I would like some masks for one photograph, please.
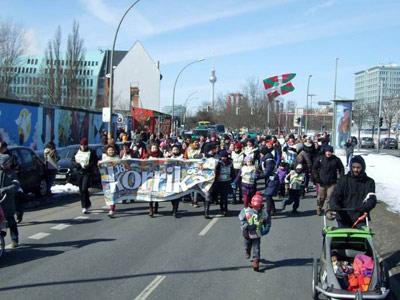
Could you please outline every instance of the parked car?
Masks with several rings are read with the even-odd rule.
[[[18,164],[16,171],[17,178],[20,183],[24,193],[34,193],[38,196],[46,196],[47,192],[47,186],[45,170],[45,164],[39,157],[32,149],[28,147],[18,146],[10,146],[8,148],[12,155],[15,157]]]
[[[386,149],[398,149],[398,143],[397,139],[393,138],[382,138],[380,142],[380,144],[381,148]]]
[[[374,148],[375,146],[373,139],[374,138],[368,137],[363,137],[362,136],[361,141],[360,147],[363,148]]]
[[[63,184],[70,183],[74,185],[78,185],[78,170],[74,165],[72,161],[73,156],[75,155],[79,148],[79,145],[70,145],[57,150],[58,155],[60,158],[57,163],[58,169],[55,179],[55,184]],[[101,160],[102,155],[104,146],[100,144],[90,144],[88,149],[94,150],[99,160]],[[100,173],[98,168],[96,167],[93,175],[92,187],[101,187],[101,178]]]

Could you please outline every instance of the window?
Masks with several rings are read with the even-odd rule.
[[[26,149],[19,149],[19,155],[21,159],[21,165],[25,167],[32,167],[33,165],[33,157],[31,151],[30,151]]]
[[[27,64],[30,64],[30,59],[28,59],[27,62]]]

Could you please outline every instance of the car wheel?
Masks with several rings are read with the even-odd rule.
[[[40,180],[39,186],[36,193],[38,195],[36,196],[42,197],[46,196],[48,191],[47,188],[47,183],[45,179],[44,178]]]

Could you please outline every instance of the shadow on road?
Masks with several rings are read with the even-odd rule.
[[[99,282],[132,279],[142,277],[156,276],[160,275],[179,274],[186,274],[191,273],[195,274],[198,273],[221,272],[238,271],[242,269],[249,269],[248,265],[244,266],[238,266],[215,268],[208,269],[182,270],[174,270],[158,272],[153,272],[138,274],[134,274],[118,276],[108,277],[102,277],[86,279],[82,279],[59,281],[53,281],[27,284],[4,287],[0,287],[0,291],[16,290],[23,288],[31,288],[51,286],[72,284],[83,283]],[[108,240],[97,240],[100,241],[110,241]]]
[[[288,206],[288,210],[283,211],[279,210],[277,210],[277,211],[273,217],[273,219],[278,219],[292,217],[305,217],[314,216],[316,215],[316,211],[314,209],[310,210],[302,211],[298,210],[297,214],[292,213]]]
[[[64,253],[70,250],[50,250],[45,248],[67,247],[71,247],[77,249],[96,243],[103,242],[108,242],[115,241],[115,239],[93,239],[89,240],[85,240],[71,241],[51,243],[41,244],[23,244],[19,247],[11,251],[7,251],[2,258],[0,262],[0,268],[4,268],[31,261]]]
[[[313,258],[294,258],[290,259],[285,259],[277,261],[268,261],[264,259],[261,259],[260,262],[261,263],[260,272],[264,272],[264,271],[282,267],[291,266],[289,267],[298,266],[304,266],[308,265],[311,266],[313,262]]]
[[[56,219],[56,220],[36,221],[29,221],[25,222],[25,221],[19,224],[18,227],[22,227],[29,226],[45,224],[60,224],[60,223],[73,225],[80,224],[87,224],[94,223],[102,220],[98,219],[81,219],[77,220],[73,219]]]

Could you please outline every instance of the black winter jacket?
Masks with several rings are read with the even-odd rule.
[[[344,167],[340,159],[334,155],[328,158],[324,155],[317,159],[314,163],[312,172],[314,181],[324,187],[337,183],[338,173],[341,178],[344,174]]]
[[[376,196],[370,197],[368,200],[364,201],[369,193],[375,193],[375,183],[373,179],[367,176],[368,175],[364,172],[358,176],[354,176],[351,172],[340,178],[332,194],[330,201],[330,205],[332,209],[351,208],[358,210],[359,211],[337,212],[337,220],[349,227],[365,212],[368,212],[374,208],[376,204]]]

